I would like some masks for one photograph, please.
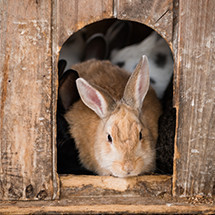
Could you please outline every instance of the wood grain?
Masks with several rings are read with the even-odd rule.
[[[61,198],[68,199],[75,197],[88,196],[92,197],[101,196],[105,197],[110,196],[108,197],[117,196],[132,196],[133,198],[142,197],[150,197],[159,196],[162,198],[163,196],[167,197],[171,197],[171,183],[172,177],[165,175],[162,176],[158,175],[148,175],[135,177],[123,178],[117,178],[110,176],[77,176],[69,175],[67,176],[60,176],[61,184]]]
[[[40,0],[34,1],[28,1],[24,0],[18,1],[13,0],[5,1],[0,1],[0,68],[0,165],[0,199],[22,200],[37,199],[51,199],[53,194],[52,139],[52,130],[51,113],[52,106],[51,95],[52,91],[51,84],[52,80],[51,59],[51,1]]]
[[[60,176],[60,180],[63,192],[61,196],[60,200],[48,201],[31,201],[25,202],[21,201],[13,202],[0,202],[0,213],[7,214],[77,214],[153,214],[194,214],[198,213],[215,214],[215,206],[213,198],[197,198],[193,199],[181,198],[173,198],[166,193],[161,192],[166,188],[170,192],[171,182],[171,176],[165,176],[153,175],[155,176],[146,175],[148,176],[132,177],[126,179],[104,176],[100,177],[92,176]],[[146,187],[138,192],[137,187]],[[70,190],[70,192],[66,192],[66,190]],[[123,191],[123,195],[119,193]],[[89,192],[91,188],[91,194]],[[159,184],[161,185],[159,189]]]
[[[65,0],[61,0],[59,1],[55,0],[53,5],[55,24],[55,34],[57,35],[58,41],[54,41],[61,47],[66,40],[74,33],[78,30],[91,23],[102,20],[106,18],[110,18],[113,17],[113,0],[77,0],[71,0],[69,1]]]
[[[71,34],[88,24],[107,18],[117,18],[141,22],[157,30],[169,43],[172,49],[172,43],[175,48],[176,66],[175,105],[177,109],[177,133],[175,149],[175,166],[173,178],[173,190],[175,195],[183,196],[192,195],[206,195],[211,196],[215,195],[215,111],[214,107],[215,89],[215,24],[215,2],[211,0],[198,0],[194,5],[192,0],[179,1],[179,10],[177,22],[174,24],[174,9],[177,1],[169,0],[156,0],[150,1],[106,0],[73,0],[69,1],[63,0],[42,0],[28,1],[2,0],[0,4],[0,137],[0,199],[7,200],[33,200],[52,199],[57,191],[57,177],[55,169],[56,164],[55,133],[55,121],[57,90],[57,60],[60,47]],[[121,212],[138,212],[140,206],[141,212],[148,211],[158,211],[176,212],[184,207],[183,211],[206,211],[213,212],[214,208],[204,206],[197,209],[175,205],[171,207],[160,204],[160,208],[153,204],[148,204],[148,208],[143,204],[147,197],[140,199],[139,206],[125,199],[124,205]],[[39,211],[45,212],[53,210],[66,212],[65,206],[72,202],[53,202],[53,206],[40,208],[45,203],[41,201],[32,207],[32,203],[18,203],[14,205],[1,203],[0,211],[16,213],[19,207],[23,207],[25,212],[34,211]],[[110,198],[103,198],[104,202],[94,207],[88,197],[88,204],[85,198],[85,211],[104,212],[111,211],[116,213],[118,205],[113,203]],[[62,187],[62,191],[66,191],[70,196],[75,180]],[[158,184],[146,182],[149,188],[156,187],[154,195],[160,192]],[[81,212],[82,205],[71,205],[68,210]],[[134,185],[136,192],[145,196],[143,187]],[[86,186],[86,191],[92,194],[96,190],[91,190]],[[108,199],[111,209],[104,206]],[[96,187],[97,191],[102,195],[103,189]],[[126,192],[134,192],[126,187]],[[79,198],[73,200],[77,203]],[[121,194],[118,200],[123,198]],[[128,207],[124,207],[127,203]]]
[[[211,0],[202,0],[196,1],[188,0],[186,1],[179,1],[179,25],[177,67],[177,85],[179,88],[176,95],[177,121],[177,142],[175,148],[175,168],[173,180],[174,181],[173,188],[174,194],[183,196],[202,195],[212,196],[215,195],[215,132],[215,24],[215,1]]]
[[[168,203],[164,204],[149,204],[145,205],[136,203],[137,204],[130,204],[131,201],[137,201],[136,197],[132,200],[131,198],[121,198],[121,201],[125,201],[121,204],[114,204],[119,201],[119,198],[113,198],[111,201],[111,205],[106,198],[97,197],[92,200],[88,198],[77,198],[63,201],[59,202],[47,202],[44,206],[44,203],[36,204],[35,202],[32,207],[32,202],[27,203],[7,204],[0,208],[0,212],[8,215],[13,214],[17,215],[32,214],[215,214],[215,207],[208,205],[197,205],[177,204]],[[98,204],[99,200],[103,202],[103,204]],[[81,203],[85,200],[88,204]],[[143,198],[142,201],[147,201],[147,199]]]
[[[145,0],[138,1],[140,0],[134,0],[130,1],[126,0],[115,0],[115,11],[114,9],[116,18],[135,21],[140,22],[147,25],[155,30],[165,38],[169,44],[172,49],[172,40],[173,18],[173,0],[155,0],[151,1]]]
[[[60,182],[62,186],[62,191],[60,200],[48,201],[31,201],[25,202],[21,201],[13,202],[0,202],[0,213],[7,214],[69,214],[119,214],[170,214],[194,214],[198,213],[215,214],[215,207],[213,199],[209,198],[207,199],[195,198],[195,201],[181,198],[173,198],[168,195],[171,185],[171,177],[169,176],[149,175],[137,177],[131,177],[126,179],[106,176],[96,177],[98,176],[74,176],[60,176]],[[145,187],[144,189],[138,191],[138,187]],[[166,194],[163,192],[166,188],[167,192]],[[70,190],[70,192],[66,192],[66,190]],[[123,195],[119,193],[123,191]]]

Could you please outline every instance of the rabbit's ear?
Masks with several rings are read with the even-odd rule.
[[[79,77],[78,73],[74,70],[70,69],[65,72],[59,82],[59,99],[60,99],[64,109],[67,110],[68,110],[71,105],[79,99],[79,96],[78,91],[76,86],[76,82],[75,82]]]
[[[101,60],[105,59],[107,55],[108,49],[106,40],[103,34],[99,33],[97,33],[93,35],[87,40],[84,52],[84,55],[82,61],[85,61],[93,58]]]
[[[111,106],[115,103],[113,99],[106,93],[103,91],[99,90],[99,91],[88,83],[85,79],[81,78],[78,78],[76,82],[78,90],[79,93],[81,98],[85,105],[89,107],[92,110],[101,118],[102,118],[106,117],[110,110]]]
[[[141,59],[139,63],[136,67],[135,71],[133,72],[126,85],[122,101],[126,104],[133,108],[138,110],[139,111],[141,110],[143,101],[146,95],[149,88],[149,82],[150,84],[149,77],[149,65],[147,57],[144,54]]]
[[[118,20],[116,20],[108,29],[105,35],[106,39],[107,39],[110,51],[113,49],[120,49],[128,44],[131,37],[132,27],[132,26],[131,22],[124,21]]]

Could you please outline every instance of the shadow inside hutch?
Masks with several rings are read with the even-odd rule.
[[[158,138],[156,148],[156,168],[155,173],[162,174],[172,174],[173,168],[174,137],[175,135],[175,110],[172,103],[173,95],[173,57],[168,45],[165,40],[152,29],[145,25],[140,23],[129,21],[125,21],[114,19],[107,19],[89,25],[70,36],[64,43],[60,52],[58,65],[59,87],[66,80],[67,76],[66,71],[70,69],[72,65],[94,58],[101,60],[109,60],[113,63],[129,71],[134,69],[141,56],[145,54],[154,64],[157,70],[161,73],[157,75],[150,73],[150,81],[156,92],[161,102],[163,109],[163,114],[160,116],[158,130]],[[74,140],[69,133],[69,127],[67,122],[63,117],[66,111],[59,96],[57,111],[57,170],[59,174],[94,175],[80,164],[77,151]],[[72,98],[76,101],[80,98]],[[161,85],[157,84],[162,81]]]

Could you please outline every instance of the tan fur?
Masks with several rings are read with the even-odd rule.
[[[161,106],[152,88],[150,88],[145,98],[140,116],[139,113],[128,106],[119,102],[123,95],[125,86],[129,78],[129,74],[123,70],[107,61],[101,61],[92,60],[73,66],[73,68],[80,74],[78,75],[86,80],[91,84],[99,86],[111,95],[114,100],[118,101],[114,111],[109,114],[106,118],[101,119],[80,100],[74,104],[70,110],[66,113],[65,117],[70,126],[70,131],[75,140],[81,162],[86,168],[99,174],[100,175],[113,175],[121,177],[126,177],[132,175],[137,175],[146,172],[152,171],[155,165],[155,147],[157,138],[158,120],[161,113]],[[111,134],[114,141],[112,145],[107,139],[107,127],[111,128]],[[136,145],[139,140],[139,132],[142,131],[143,138],[141,141],[141,145]],[[115,155],[113,153],[113,147],[117,151]],[[114,161],[109,161],[108,159],[112,159]],[[127,173],[129,172],[133,172],[129,175]]]

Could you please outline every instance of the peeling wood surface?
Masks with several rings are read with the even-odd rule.
[[[135,177],[123,178],[118,178],[110,176],[80,176],[71,175],[67,176],[60,176],[61,182],[61,193],[60,198],[70,199],[72,197],[78,197],[83,196],[94,197],[116,196],[114,195],[121,196],[143,197],[166,196],[171,196],[171,180],[172,180],[171,176],[161,175],[148,175]]]
[[[177,140],[175,151],[175,166],[173,190],[175,194],[183,196],[196,195],[206,195],[210,196],[215,195],[215,142],[215,24],[215,1],[211,0],[202,0],[196,1],[188,0],[186,1],[179,1],[179,26],[178,45],[177,68],[177,85],[179,88],[176,95],[176,105],[178,117]]]
[[[163,36],[167,41],[170,45],[172,48],[172,39],[173,17],[173,0],[155,0],[151,1],[145,0],[138,1],[140,0],[131,0],[133,1],[125,0],[115,0],[114,3],[115,1],[114,9],[116,18],[135,21],[140,22],[147,25],[155,30]]]
[[[52,91],[51,86],[52,79],[51,62],[51,1],[40,0],[34,1],[28,1],[2,0],[0,3],[0,72],[0,199],[22,200],[37,199],[51,199],[53,195],[52,149],[51,133],[52,129],[51,114],[52,106],[51,95]]]

